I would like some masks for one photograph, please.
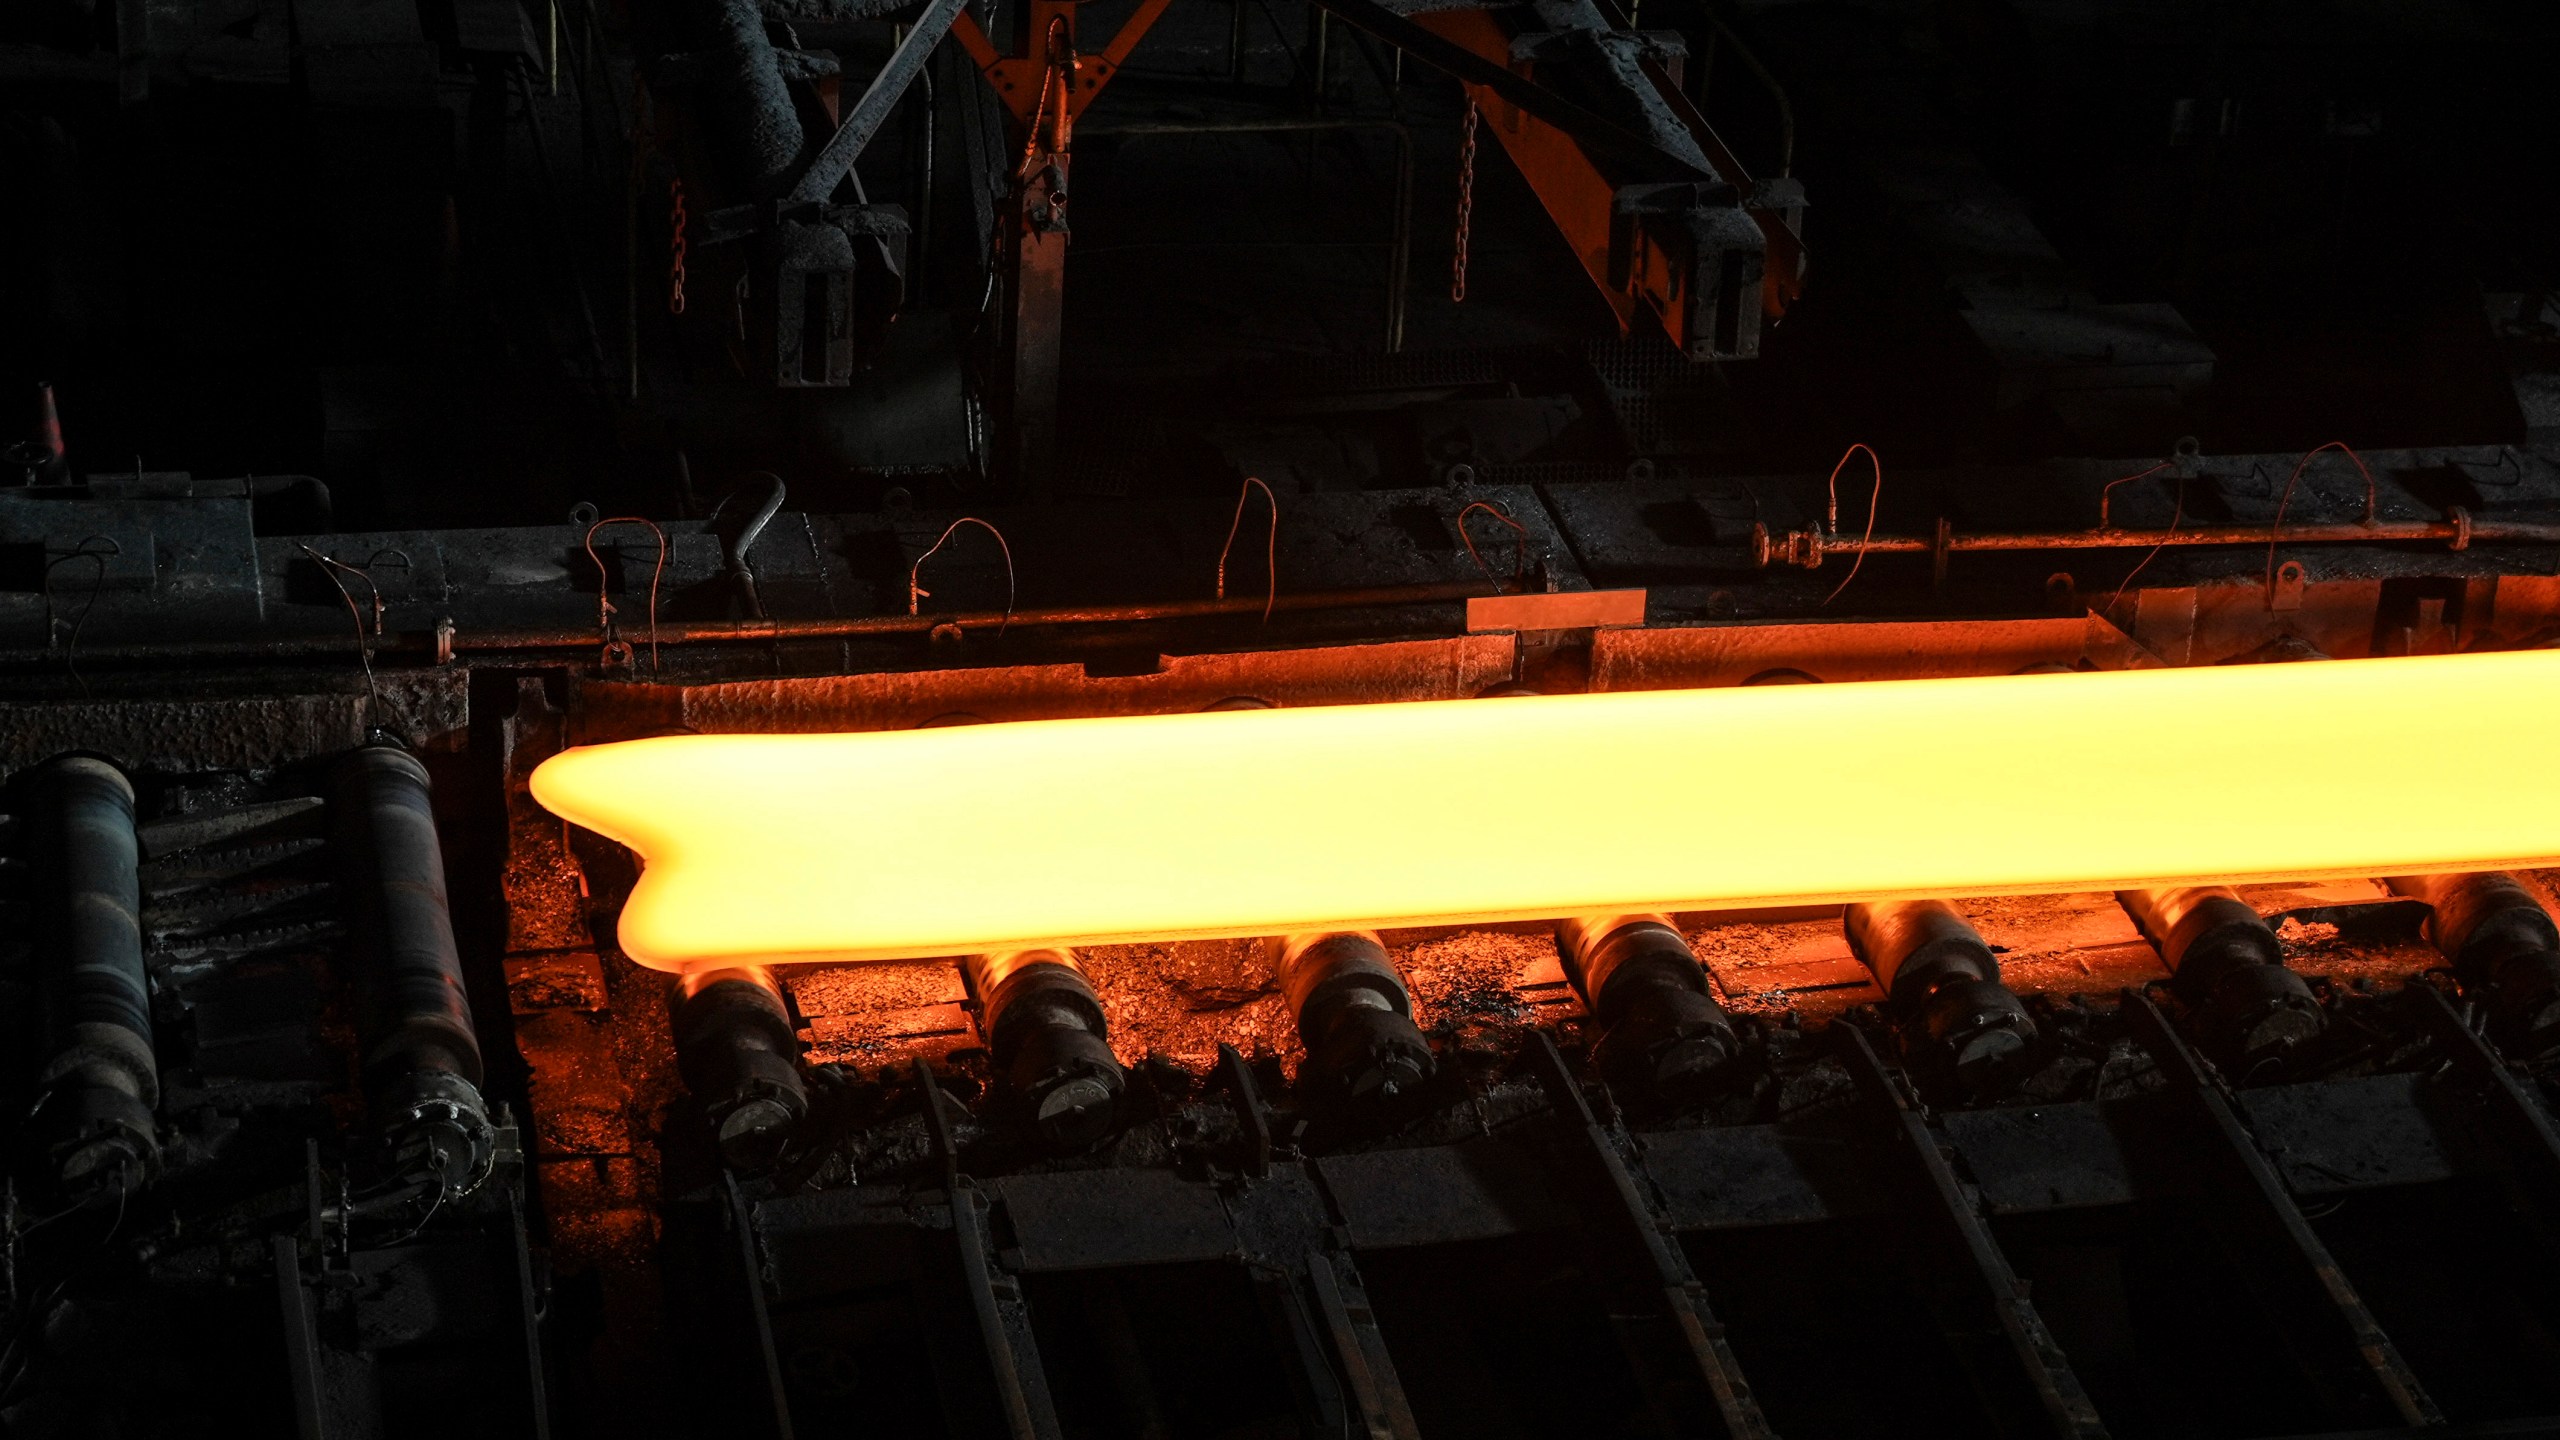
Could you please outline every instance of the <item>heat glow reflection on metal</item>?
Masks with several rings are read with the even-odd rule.
[[[638,851],[646,868],[619,922],[624,952],[655,968],[978,953],[1028,945],[1269,935],[1323,927],[1463,923],[1587,914],[2437,872],[2560,864],[2560,767],[2546,763],[2560,702],[2560,650],[2294,664],[1559,696],[1037,721],[874,733],[674,736],[571,749],[542,764],[530,782],[540,804]]]

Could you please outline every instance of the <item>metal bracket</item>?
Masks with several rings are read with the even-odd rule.
[[[2182,1094],[2214,1143],[2214,1181],[2228,1224],[2245,1227],[2249,1242],[2232,1247],[2234,1254],[2267,1256],[2304,1311],[2329,1322],[2298,1338],[2321,1352],[2305,1366],[2349,1424],[2395,1417],[2401,1425],[2416,1427],[2442,1424],[2442,1416],[2315,1231],[2222,1088],[2147,997],[2128,990],[2121,1005],[2136,1041],[2151,1055],[2171,1091]]]
[[[1640,627],[1646,623],[1647,590],[1640,588],[1600,591],[1569,591],[1472,597],[1467,603],[1467,630],[1471,634]]]
[[[791,189],[788,198],[799,203],[824,203],[847,175],[938,44],[963,12],[967,0],[931,0],[831,137]]]
[[[2294,612],[2303,609],[2307,580],[2305,568],[2301,562],[2288,560],[2277,567],[2269,600],[2269,610],[2276,612]]]

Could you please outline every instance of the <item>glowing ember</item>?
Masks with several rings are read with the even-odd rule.
[[[1328,927],[1473,923],[1576,914],[2511,868],[2560,863],[2560,774],[2538,760],[2560,708],[2560,651],[2301,664],[1590,695],[1046,721],[865,734],[676,736],[569,750],[540,766],[531,783],[542,805],[636,849],[647,867],[620,920],[623,949],[651,967],[932,956],[1037,944],[1236,937]]]

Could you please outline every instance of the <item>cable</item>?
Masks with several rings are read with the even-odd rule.
[[[363,616],[344,581],[337,576],[337,570],[344,569],[362,576],[363,572],[322,555],[306,543],[297,547],[322,568],[322,573],[336,588],[348,610],[355,629],[359,660],[367,686],[368,702],[368,733],[381,730],[381,707],[378,689],[372,667]],[[379,598],[376,590],[377,629],[379,625]]]
[[[80,540],[71,551],[48,560],[42,577],[47,615],[46,639],[49,646],[56,620],[52,612],[51,578],[55,567],[72,560],[86,558],[95,563],[93,579],[78,618],[73,622],[65,644],[66,671],[80,688],[84,699],[90,696],[89,686],[76,668],[76,649],[80,634],[101,590],[109,558],[122,555],[120,543],[106,535],[91,535]],[[92,542],[104,543],[106,550],[91,550]]]
[[[931,594],[920,586],[921,566],[943,547],[962,525],[974,524],[986,530],[996,541],[1003,555],[1008,578],[1008,598],[998,633],[1000,638],[1009,627],[1010,619],[1015,609],[1017,590],[1016,573],[1008,542],[993,523],[974,516],[963,516],[950,523],[933,544],[911,566],[909,582],[909,615],[919,615],[920,600]]]
[[[1257,477],[1247,476],[1240,487],[1238,500],[1230,528],[1218,560],[1215,597],[1222,601],[1226,596],[1226,571],[1229,555],[1239,530],[1246,503],[1252,490],[1258,488],[1265,496],[1270,518],[1270,526],[1266,554],[1267,596],[1261,623],[1267,624],[1276,604],[1276,544],[1278,524],[1277,500],[1269,486]]]
[[[2366,481],[2367,491],[2363,523],[2370,527],[2376,522],[2378,491],[2373,474],[2352,447],[2342,441],[2330,441],[2306,452],[2294,468],[2285,485],[2270,530],[2266,567],[2266,591],[2271,600],[2275,592],[2276,552],[2282,521],[2294,488],[2312,460],[2322,453],[2334,449],[2346,455],[2355,465]]]
[[[2097,528],[2102,532],[2110,528],[2110,503],[2112,491],[2119,486],[2144,478],[2170,466],[2176,462],[2164,460],[2142,471],[2108,482],[2101,491]]]
[[[664,531],[654,522],[639,516],[599,518],[585,532],[584,547],[589,559],[596,567],[599,579],[599,624],[610,642],[611,628],[610,617],[616,612],[608,597],[609,575],[593,544],[596,533],[606,527],[618,524],[635,524],[647,527],[657,542],[657,556],[649,589],[648,615],[653,675],[660,672],[658,629],[658,602],[660,583],[669,558],[670,543]]]
[[[372,615],[372,635],[378,638],[382,635],[385,606],[379,594],[378,586],[369,574],[370,562],[364,567],[351,566],[330,556],[321,555],[304,546],[306,553],[332,572],[343,572],[354,575],[367,584]]]
[[[1830,474],[1827,486],[1826,532],[1837,533],[1838,524],[1837,480],[1851,457],[1862,451],[1866,453],[1875,469],[1880,485],[1881,463],[1873,449],[1862,442],[1852,442]]]
[[[2131,583],[2166,546],[2175,534],[2183,516],[2183,502],[2187,478],[2180,476],[2171,521],[2161,539],[2126,576],[2100,613],[2109,617]]]
[[[1455,521],[1462,541],[1470,556],[1499,592],[1503,585],[1479,554],[1466,525],[1468,516],[1477,511],[1484,511],[1514,532],[1515,554],[1514,572],[1511,585],[1515,591],[1525,591],[1525,559],[1529,536],[1527,528],[1497,503],[1486,501],[1475,501],[1462,508]]]
[[[1880,504],[1882,480],[1881,459],[1874,450],[1861,441],[1850,445],[1832,471],[1828,481],[1827,530],[1836,536],[1838,519],[1837,482],[1840,474],[1853,456],[1863,451],[1869,460],[1874,474],[1874,485],[1871,491],[1870,506],[1859,550],[1848,572],[1840,583],[1821,603],[1819,608],[1826,607],[1842,593],[1855,578],[1862,566],[1867,544],[1871,541]]]

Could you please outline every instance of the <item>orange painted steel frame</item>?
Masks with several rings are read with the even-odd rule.
[[[1068,242],[1067,179],[1073,122],[1100,94],[1171,0],[1143,0],[1098,54],[1080,54],[1075,41],[1078,5],[1069,0],[1025,0],[1016,49],[1002,52],[965,10],[953,22],[951,34],[980,69],[1015,122],[1023,148],[998,249],[1006,280],[1003,320],[1007,368],[1003,388],[1001,465],[1018,487],[1036,496],[1047,489],[1058,394],[1065,259]]]
[[[1467,92],[1617,316],[1622,329],[1634,325],[1639,307],[1652,313],[1675,343],[1688,353],[1701,337],[1691,334],[1695,298],[1688,293],[1689,271],[1676,247],[1642,224],[1634,226],[1626,274],[1614,275],[1611,258],[1618,185],[1572,135],[1520,109],[1483,85],[1467,84]],[[1492,13],[1481,9],[1426,9],[1409,17],[1417,24],[1491,62],[1535,80],[1535,63],[1512,60],[1512,34]],[[1772,213],[1753,210],[1768,247],[1761,280],[1761,315],[1777,320],[1800,292],[1804,254],[1801,240]],[[1723,176],[1747,194],[1753,189],[1750,177],[1657,60],[1641,60],[1642,72]]]
[[[1070,51],[1074,47],[1077,5],[1070,0],[1030,0],[1023,16],[1020,53],[1002,53],[966,10],[953,21],[952,34],[995,89],[999,100],[1027,134],[1049,88],[1052,60],[1047,43],[1052,27],[1063,26],[1063,37]],[[1067,80],[1064,106],[1070,118],[1088,108],[1121,67],[1137,43],[1168,6],[1171,0],[1144,0],[1098,54],[1078,55]]]
[[[1603,913],[2422,873],[2560,863],[2560,773],[2537,762],[2560,708],[2560,650],[2360,661],[1609,694],[1060,720],[861,734],[676,736],[575,749],[550,759],[531,778],[537,801],[640,852],[646,869],[620,921],[625,953],[654,968],[953,954],[1032,945],[1260,935],[1323,927],[1462,923]],[[2455,755],[2440,742],[2455,724],[2469,743]]]

